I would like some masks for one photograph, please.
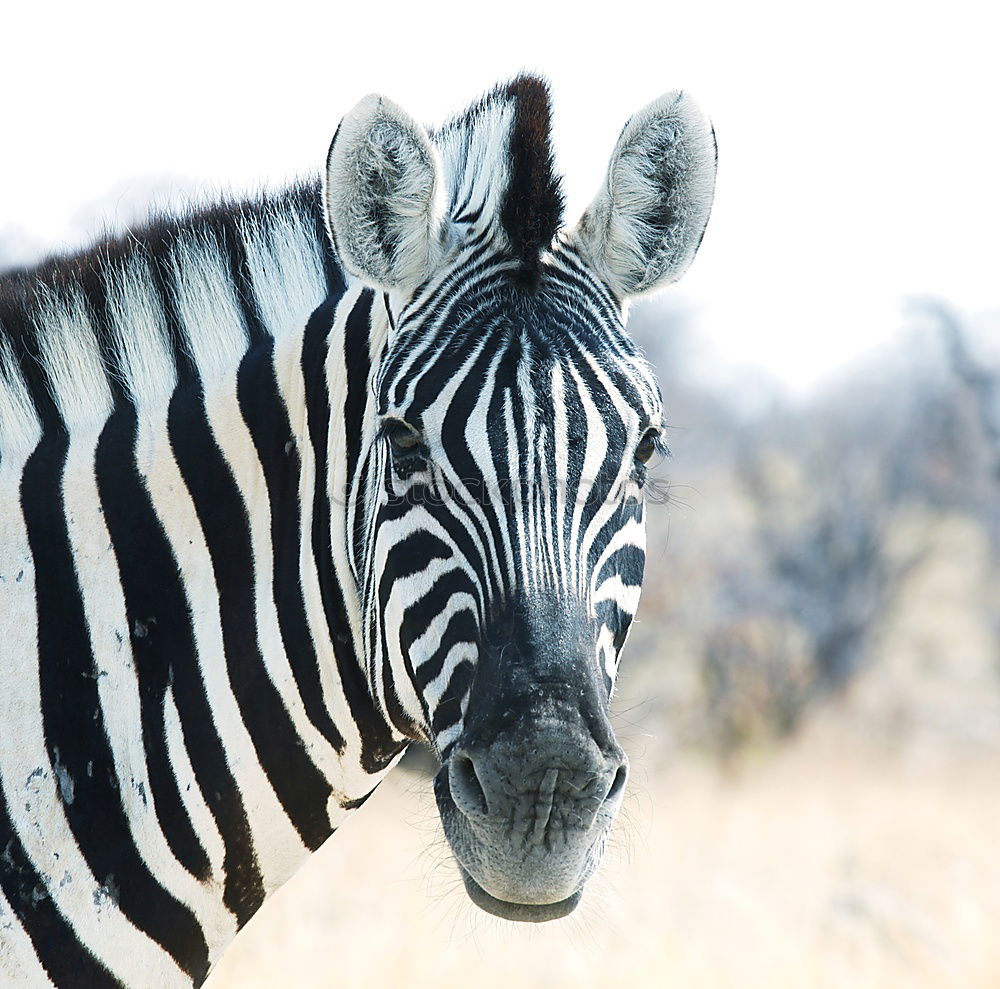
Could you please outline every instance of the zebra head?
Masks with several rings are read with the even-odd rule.
[[[371,289],[369,304],[383,317],[384,341],[372,362],[369,424],[361,445],[351,529],[370,687],[398,735],[431,743],[442,762],[434,787],[444,828],[473,902],[502,917],[536,922],[572,911],[599,860],[624,788],[628,765],[608,719],[620,652],[638,603],[644,560],[643,486],[649,461],[661,442],[661,404],[653,374],[623,329],[627,300],[678,279],[692,261],[708,218],[714,186],[715,148],[711,126],[687,96],[674,91],[629,119],[613,152],[605,183],[577,226],[562,231],[562,195],[551,165],[548,91],[538,78],[520,77],[431,134],[386,98],[367,97],[344,119],[331,146],[325,190],[328,225],[345,267]]]

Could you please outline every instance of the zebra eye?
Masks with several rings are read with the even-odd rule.
[[[388,440],[391,452],[396,456],[403,457],[419,452],[423,444],[422,436],[410,426],[401,420],[390,420],[385,423],[382,431]]]
[[[661,442],[659,432],[654,429],[650,429],[644,435],[636,448],[635,457],[636,462],[643,465],[647,464],[659,447]]]

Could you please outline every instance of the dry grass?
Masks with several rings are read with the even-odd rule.
[[[207,989],[267,987],[338,987],[427,986],[528,987],[979,986],[1000,985],[1000,784],[1000,758],[980,749],[978,755],[894,753],[852,743],[843,718],[828,718],[783,752],[729,775],[688,758],[634,786],[619,847],[573,917],[536,928],[508,926],[473,909],[454,875],[424,780],[398,773],[255,918],[207,983]]]

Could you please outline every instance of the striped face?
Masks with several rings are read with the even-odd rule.
[[[445,827],[470,893],[479,905],[509,919],[541,920],[570,911],[598,859],[628,771],[608,721],[608,705],[622,646],[637,605],[644,562],[643,484],[649,460],[660,441],[661,411],[658,392],[648,366],[622,331],[620,306],[566,245],[547,259],[537,287],[528,292],[511,278],[510,264],[470,252],[402,307],[377,379],[378,423],[369,457],[378,492],[371,509],[363,610],[369,622],[368,666],[378,699],[399,733],[430,742],[443,762],[435,787]],[[524,846],[505,830],[510,820],[535,821],[545,812],[553,823]],[[563,838],[558,854],[547,848],[556,834]]]
[[[502,644],[514,616],[543,602],[555,611],[553,635],[573,634],[608,694],[614,681],[619,654],[638,601],[644,558],[643,483],[651,456],[660,442],[661,405],[651,371],[622,330],[621,308],[569,248],[552,255],[538,288],[529,294],[512,282],[505,263],[466,257],[402,308],[377,381],[379,420],[371,458],[381,483],[370,539],[372,561],[364,611],[372,618],[369,664],[390,717],[403,734],[427,739],[446,758],[460,736],[481,651]]]

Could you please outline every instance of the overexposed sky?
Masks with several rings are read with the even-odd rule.
[[[0,237],[11,232],[62,248],[80,234],[73,221],[81,205],[155,176],[175,176],[178,187],[250,188],[318,170],[339,118],[366,92],[381,91],[430,124],[452,114],[497,81],[528,67],[546,74],[553,90],[557,160],[565,176],[569,219],[579,214],[597,189],[617,134],[629,114],[668,88],[689,89],[714,119],[721,150],[716,206],[699,258],[683,282],[669,291],[696,312],[697,331],[729,363],[756,362],[798,389],[890,333],[900,323],[899,300],[912,295],[941,295],[968,313],[1000,307],[1000,87],[995,16],[983,0],[942,3],[599,3],[357,3],[243,2],[20,4],[4,12],[0,67],[5,122],[0,168]]]

